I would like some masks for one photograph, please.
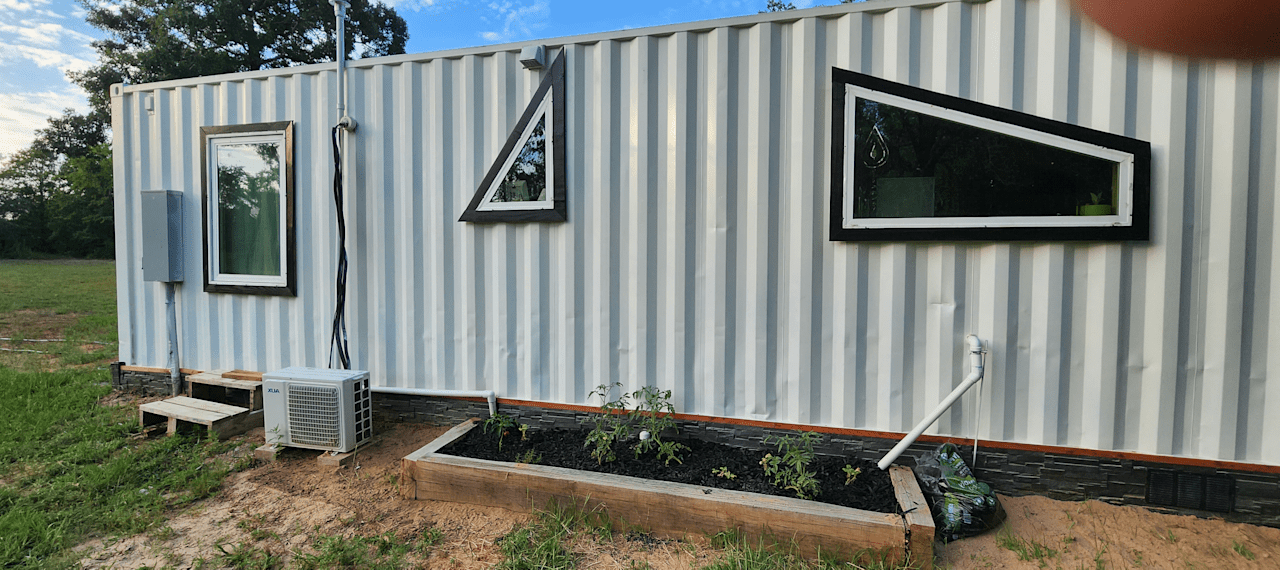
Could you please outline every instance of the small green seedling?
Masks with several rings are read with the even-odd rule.
[[[788,436],[765,436],[764,443],[778,446],[781,456],[766,455],[760,462],[767,476],[772,477],[776,486],[793,491],[798,498],[809,500],[816,498],[820,491],[819,483],[814,472],[809,470],[809,464],[814,460],[814,446],[821,439],[821,435],[815,432],[805,432],[796,437]]]
[[[730,471],[727,467],[721,466],[723,467],[716,468],[712,470],[712,474],[718,477],[730,480],[736,479],[738,477]]]
[[[499,413],[488,418],[483,425],[483,430],[485,434],[496,433],[498,440],[498,450],[502,450],[504,437],[509,433],[510,429],[517,426],[515,420],[509,416]],[[522,435],[525,429],[521,429]]]
[[[1238,554],[1248,560],[1255,560],[1256,556],[1246,545],[1233,540],[1233,550]]]
[[[846,464],[842,469],[846,476],[845,485],[849,485],[853,483],[861,472],[861,468],[855,468],[851,466]]]
[[[594,428],[587,435],[584,446],[592,448],[590,454],[600,464],[616,460],[615,443],[626,440],[629,436],[632,428],[626,414],[630,397],[630,393],[622,393],[617,399],[609,400],[610,395],[614,387],[621,387],[622,383],[618,382],[611,385],[600,385],[588,395],[599,396],[602,402],[599,413],[593,415]]]

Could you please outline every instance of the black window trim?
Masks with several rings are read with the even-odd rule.
[[[843,69],[832,67],[832,99],[830,213],[829,240],[834,241],[1147,241],[1150,233],[1150,143],[1131,138],[943,94]],[[951,227],[905,228],[844,228],[846,85],[852,85],[1003,123],[1050,134],[1126,153],[1133,155],[1132,218],[1130,225],[1114,226]]]
[[[201,143],[202,250],[204,291],[208,293],[224,293],[296,297],[297,272],[296,267],[294,146],[293,141],[294,121],[277,121],[272,122],[200,127]],[[263,133],[284,131],[284,156],[285,186],[284,190],[285,214],[284,238],[286,246],[284,265],[286,276],[286,286],[261,286],[216,284],[210,282],[210,224],[209,137],[218,135]]]
[[[466,209],[460,217],[458,222],[487,223],[518,222],[564,222],[568,221],[565,149],[566,118],[565,113],[565,53],[561,50],[495,159]],[[508,155],[519,151],[517,147],[523,134],[535,117],[549,90],[551,97],[551,107],[547,112],[552,114],[550,136],[552,151],[552,207],[526,210],[514,209],[492,210],[479,210],[481,203],[496,179],[501,174]]]

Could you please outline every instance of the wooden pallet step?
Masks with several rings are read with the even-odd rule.
[[[213,373],[204,373],[187,376],[187,395],[194,398],[247,407],[252,410],[262,410],[262,400],[261,381],[247,380],[229,377],[230,372],[226,372],[221,375]]]
[[[169,436],[194,427],[203,426],[210,432],[220,437],[229,437],[263,425],[262,411],[252,411],[246,408],[182,396],[139,405],[140,423],[144,426],[167,422]]]

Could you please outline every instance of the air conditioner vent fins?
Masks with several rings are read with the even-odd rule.
[[[265,422],[268,441],[287,446],[342,452],[351,451],[372,437],[372,416],[371,395],[368,373],[364,371],[337,370],[294,367],[268,373],[263,376]]]

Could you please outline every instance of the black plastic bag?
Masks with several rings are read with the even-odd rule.
[[[928,501],[935,523],[937,538],[945,542],[980,534],[1001,524],[1007,516],[997,498],[988,485],[977,481],[960,455],[959,450],[954,444],[946,443],[933,452],[918,458],[915,473]]]

